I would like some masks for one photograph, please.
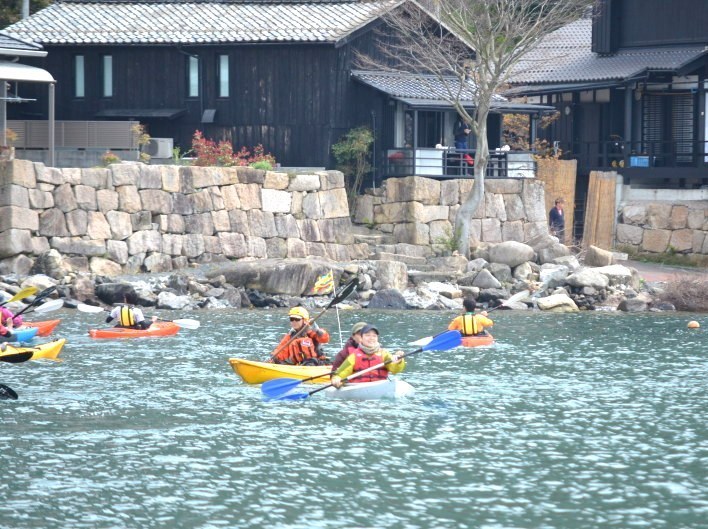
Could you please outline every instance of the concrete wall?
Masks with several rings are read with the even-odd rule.
[[[324,171],[301,174],[262,171],[243,167],[236,168],[159,166],[130,163],[114,164],[107,168],[51,168],[37,162],[16,160],[0,164],[0,273],[15,272],[26,273],[37,256],[53,248],[66,257],[75,269],[107,274],[165,271],[220,259],[321,256],[341,261],[368,257],[367,244],[354,244],[343,176],[339,171]]]

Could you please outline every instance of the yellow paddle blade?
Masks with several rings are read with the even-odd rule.
[[[1,304],[11,303],[25,298],[33,295],[38,292],[38,288],[34,286],[30,286],[22,289],[9,299]]]

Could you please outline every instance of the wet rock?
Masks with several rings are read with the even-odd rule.
[[[181,295],[176,295],[170,292],[161,292],[157,297],[157,308],[162,309],[180,310],[189,306],[191,302],[189,296]]]
[[[398,309],[400,310],[408,308],[407,302],[401,292],[395,289],[384,289],[376,292],[369,302],[368,308],[377,309]]]
[[[538,308],[545,311],[560,312],[577,312],[579,311],[578,307],[571,298],[564,294],[556,294],[558,295],[553,295],[543,298],[538,298]]]
[[[136,293],[134,288],[132,285],[125,283],[104,283],[96,285],[95,290],[96,296],[104,303],[108,305],[119,303],[123,303],[125,297],[128,293],[135,295]]]
[[[648,303],[638,297],[630,299],[625,299],[620,302],[617,308],[617,310],[625,312],[644,312],[648,310]]]

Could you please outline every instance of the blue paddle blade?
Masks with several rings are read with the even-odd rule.
[[[261,386],[261,390],[264,396],[264,397],[273,398],[285,393],[297,387],[304,382],[303,380],[290,378],[278,378],[264,382]]]
[[[273,395],[263,395],[263,400],[269,401],[270,400],[276,400],[280,401],[285,400],[301,400],[306,398],[310,396],[310,394],[306,392],[287,392]]]
[[[421,350],[425,351],[432,350],[445,350],[460,346],[461,344],[461,333],[456,330],[450,330],[435,336],[431,342],[421,347]]]

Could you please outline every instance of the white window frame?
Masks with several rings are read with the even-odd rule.
[[[85,98],[85,55],[74,55],[74,94],[76,98]]]
[[[105,98],[109,98],[113,97],[113,68],[112,55],[102,55],[102,96]]]
[[[218,97],[222,98],[226,98],[230,97],[230,66],[229,55],[225,54],[218,55]]]
[[[196,98],[200,96],[199,61],[199,57],[190,55],[188,58],[188,97]]]

